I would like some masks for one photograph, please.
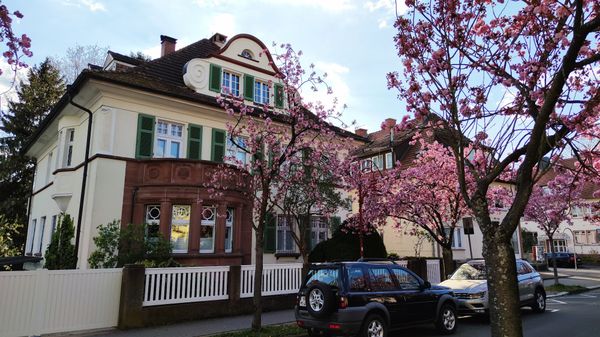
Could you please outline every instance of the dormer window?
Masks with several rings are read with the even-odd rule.
[[[250,50],[246,49],[241,52],[240,56],[247,59],[253,60],[254,58],[253,54]]]

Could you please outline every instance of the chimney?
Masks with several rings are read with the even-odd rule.
[[[165,56],[175,51],[177,39],[164,35],[160,35],[161,43],[161,57]]]
[[[355,129],[355,134],[357,134],[358,136],[365,137],[366,139],[368,130],[363,128],[358,128],[360,129]]]
[[[210,41],[222,48],[226,42],[227,40],[227,36],[224,35],[219,33],[215,33],[210,39]]]
[[[396,119],[391,118],[387,118],[384,123],[386,127],[391,128],[393,128],[396,124]]]

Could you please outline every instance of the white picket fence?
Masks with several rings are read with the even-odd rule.
[[[45,270],[0,272],[0,336],[4,337],[37,335],[61,332],[112,327],[117,325],[118,319],[122,273],[122,269],[104,269],[100,270],[61,270],[51,271]]]
[[[293,294],[298,292],[302,281],[302,263],[296,263],[294,264],[278,264],[264,265],[262,280],[262,296],[280,295],[287,294]],[[240,297],[245,298],[252,297],[254,293],[254,285],[255,265],[245,265],[241,267],[241,286]]]
[[[220,300],[229,299],[228,288],[229,266],[217,266],[215,267],[192,267],[170,268],[147,268],[145,271],[145,277],[143,306],[151,306],[182,303]]]
[[[427,265],[427,277],[428,281],[432,284],[437,284],[441,282],[440,260],[436,259],[432,260],[428,260],[426,261]]]

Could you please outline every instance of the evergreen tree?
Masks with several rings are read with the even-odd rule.
[[[51,242],[44,255],[45,259],[44,267],[50,270],[67,269],[75,269],[76,265],[76,261],[75,248],[72,242],[74,235],[73,219],[67,214],[62,216],[60,221],[56,230],[52,235]]]
[[[4,134],[0,141],[0,227],[13,227],[19,232],[12,236],[11,241],[17,251],[23,251],[27,230],[27,207],[32,185],[34,170],[34,161],[24,156],[21,152],[26,143],[44,118],[58,101],[66,88],[59,72],[47,58],[45,61],[29,70],[26,82],[20,84],[17,90],[17,99],[8,103],[8,112],[2,112],[0,129]]]

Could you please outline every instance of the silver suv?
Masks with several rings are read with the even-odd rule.
[[[458,302],[459,313],[466,314],[487,314],[489,309],[485,262],[482,260],[472,260],[460,266],[449,279],[439,284],[453,289]],[[546,294],[544,289],[542,277],[527,261],[521,260],[517,260],[517,268],[519,292],[521,306],[529,306],[536,312],[544,312],[546,307]]]

